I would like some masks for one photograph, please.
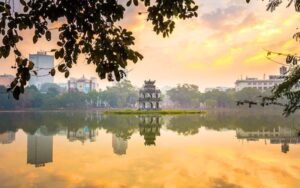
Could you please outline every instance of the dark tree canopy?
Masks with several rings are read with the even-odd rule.
[[[16,77],[8,90],[12,92],[15,99],[19,99],[20,93],[24,93],[24,87],[30,79],[30,72],[33,71],[34,63],[22,56],[22,52],[18,49],[18,45],[23,39],[19,32],[23,30],[34,30],[33,43],[36,43],[40,38],[45,37],[49,42],[51,39],[51,32],[50,23],[63,22],[57,29],[59,34],[59,38],[57,42],[58,48],[52,50],[56,59],[62,59],[60,64],[48,72],[54,77],[56,69],[67,77],[72,66],[78,62],[78,57],[81,53],[85,56],[87,63],[96,65],[96,71],[101,79],[107,79],[110,81],[123,79],[125,75],[124,70],[129,62],[135,63],[143,58],[140,53],[132,49],[135,39],[132,33],[119,25],[119,21],[123,19],[127,7],[134,6],[144,6],[147,11],[139,14],[147,14],[147,21],[152,23],[154,32],[161,34],[165,37],[172,33],[175,26],[174,19],[187,19],[197,16],[196,12],[198,7],[193,0],[126,0],[122,1],[114,0],[20,0],[21,11],[16,11],[9,1],[0,2],[0,30],[2,41],[0,48],[0,58],[6,58],[13,52],[16,58],[16,65],[12,68],[16,68]]]

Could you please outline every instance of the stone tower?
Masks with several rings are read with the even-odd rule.
[[[159,89],[156,89],[155,82],[156,81],[147,80],[149,81],[145,81],[144,84],[143,88],[139,91],[139,110],[160,110],[161,92]]]

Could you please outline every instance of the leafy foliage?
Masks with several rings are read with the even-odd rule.
[[[48,26],[52,23],[61,23],[57,29],[60,37],[57,42],[58,48],[52,50],[56,59],[60,59],[63,61],[57,66],[58,71],[64,73],[66,78],[69,76],[71,67],[78,62],[78,56],[81,54],[85,55],[87,63],[96,65],[96,71],[101,79],[115,80],[119,81],[126,76],[124,70],[129,62],[137,62],[144,57],[138,52],[133,50],[134,38],[132,32],[118,25],[119,21],[123,19],[126,7],[116,0],[103,1],[99,0],[20,0],[20,4],[22,11],[17,12],[10,6],[9,1],[0,2],[0,32],[3,39],[0,48],[0,58],[7,58],[11,52],[15,54],[16,58],[16,66],[13,67],[17,72],[15,80],[12,83],[8,91],[12,91],[15,99],[19,99],[19,95],[24,92],[24,88],[30,79],[30,72],[34,67],[34,63],[23,57],[17,46],[24,39],[18,32],[25,30],[34,30],[33,43],[37,43],[41,37],[45,37],[49,42],[52,39],[51,28]],[[170,1],[158,0],[153,1],[147,0],[128,0],[126,6],[138,6],[141,4],[146,8],[147,20],[153,24],[153,29],[157,34],[161,34],[165,37],[172,33],[175,26],[174,18],[183,19],[187,19],[196,16],[198,7],[193,0],[174,0]],[[49,72],[53,77],[57,70],[53,69]]]
[[[200,94],[198,86],[189,84],[182,84],[184,85],[179,85],[175,88],[173,88],[167,91],[167,95],[169,96],[170,100],[176,103],[177,107],[186,108],[194,108],[198,107],[200,102],[200,97],[199,99]]]
[[[7,96],[5,87],[0,86],[0,110],[28,109],[32,108],[37,109],[41,108],[44,109],[69,109],[102,107],[117,108],[130,108],[134,107],[138,99],[138,92],[136,88],[132,85],[130,81],[124,80],[114,85],[116,86],[108,87],[106,90],[98,92],[96,91],[91,91],[90,93],[86,94],[79,92],[71,92],[67,93],[59,86],[55,84],[44,84],[40,87],[42,88],[41,93],[36,87],[32,86],[28,87],[24,93],[23,97],[18,101],[14,100],[11,96]]]

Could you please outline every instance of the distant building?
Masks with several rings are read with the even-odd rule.
[[[15,79],[15,77],[11,75],[3,74],[5,75],[0,75],[0,86],[2,86],[6,87],[6,88],[10,86],[11,82]]]
[[[261,91],[266,91],[264,90],[270,89],[277,85],[281,84],[284,80],[285,76],[287,72],[287,68],[283,66],[281,67],[280,68],[280,75],[271,75],[270,74],[269,79],[248,78],[248,76],[244,81],[243,79],[235,81],[235,87],[236,91],[239,91],[245,88],[255,88]]]
[[[83,74],[83,77],[79,79],[71,78],[68,82],[68,91],[70,92],[77,91],[82,92],[87,94],[88,93],[94,90],[97,90],[98,85],[96,81],[96,78],[92,77],[91,79],[86,79]]]
[[[160,109],[161,95],[161,91],[155,87],[155,81],[148,80],[150,81],[145,81],[142,89],[140,89],[139,94],[139,109],[142,110],[158,110]]]
[[[205,92],[211,92],[215,90],[223,92],[226,92],[228,90],[233,89],[229,87],[215,87],[213,88],[205,88]]]
[[[8,144],[12,143],[15,139],[15,132],[9,131],[8,132],[2,133],[0,135],[0,143],[3,144]]]
[[[125,155],[126,153],[126,152],[128,145],[127,140],[124,139],[115,135],[114,133],[112,136],[112,142],[113,152],[118,155]]]
[[[36,134],[34,135],[27,135],[27,163],[35,165],[35,167],[40,167],[45,166],[46,163],[50,163],[53,162],[53,136],[45,136],[41,134]]]
[[[28,59],[34,63],[34,70],[36,71],[37,75],[34,74],[34,72],[31,72],[31,78],[29,82],[29,85],[33,85],[40,89],[43,84],[48,83],[52,83],[54,82],[54,78],[49,74],[50,70],[54,67],[54,56],[50,55],[47,55],[46,52],[39,52],[36,54],[30,54]]]
[[[263,128],[259,130],[253,131],[245,131],[241,129],[237,129],[236,132],[236,137],[239,139],[249,141],[257,141],[261,139],[270,140],[270,144],[282,144],[281,148],[283,153],[287,153],[289,150],[289,144],[300,144],[299,130],[294,129],[285,127],[279,127],[277,128],[269,129],[265,129]]]

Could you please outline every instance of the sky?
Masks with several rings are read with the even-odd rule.
[[[136,64],[130,64],[128,68],[129,72],[128,78],[135,86],[142,86],[144,80],[154,79],[159,87],[172,86],[185,83],[196,84],[202,90],[208,87],[216,87],[221,86],[230,87],[234,87],[234,82],[238,79],[247,77],[256,77],[263,78],[263,75],[277,74],[279,70],[280,65],[266,59],[266,53],[265,49],[275,51],[296,53],[298,43],[292,39],[293,34],[297,31],[297,21],[300,16],[295,12],[293,7],[287,8],[284,4],[272,13],[266,11],[266,1],[252,0],[249,5],[243,0],[195,0],[199,6],[198,17],[187,20],[176,20],[176,25],[175,30],[169,38],[164,38],[160,35],[156,35],[151,24],[146,21],[146,15],[138,15],[138,12],[144,7],[132,7],[126,11],[125,18],[120,24],[133,32],[136,39],[134,49],[143,54],[144,59]],[[41,50],[50,51],[55,45],[56,41],[46,42],[44,39],[33,46],[32,41],[31,31],[27,31],[22,33],[25,37],[25,41],[19,46],[25,56]],[[70,77],[80,78],[83,74],[87,77],[97,77],[94,65],[87,65],[81,60],[71,71]],[[14,62],[12,56],[7,59],[0,59],[0,74],[14,74],[14,70],[9,67]],[[55,75],[55,82],[66,82],[62,74]],[[98,79],[101,88],[114,84]],[[284,59],[275,56],[274,59],[278,61],[284,61]],[[52,34],[55,38],[55,30]]]

